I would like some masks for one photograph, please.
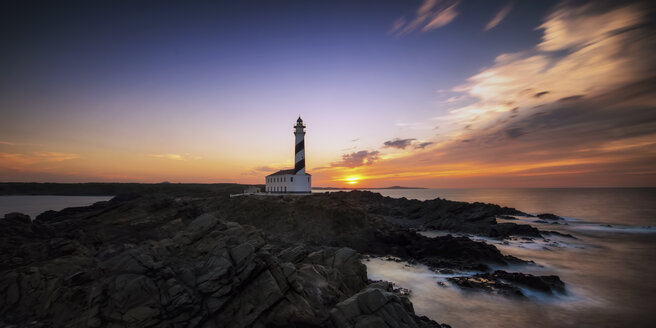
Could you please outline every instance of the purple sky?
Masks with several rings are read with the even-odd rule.
[[[472,1],[425,1],[336,1],[108,2],[100,1],[54,2],[4,1],[0,7],[1,40],[0,87],[0,181],[101,181],[262,182],[267,172],[292,166],[293,150],[292,126],[299,114],[307,124],[307,167],[317,185],[343,185],[346,180],[369,186],[401,184],[435,187],[542,186],[655,186],[656,122],[654,87],[654,9],[643,2]]]

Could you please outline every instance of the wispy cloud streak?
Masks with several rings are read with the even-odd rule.
[[[450,0],[446,1],[434,0],[424,0],[416,12],[412,19],[408,20],[404,17],[401,17],[394,22],[390,32],[398,36],[410,33],[417,30],[424,32],[445,26],[452,22],[459,14],[457,10],[460,1],[454,1]]]
[[[498,13],[494,16],[490,22],[485,26],[484,31],[487,31],[492,29],[495,27],[505,19],[512,9],[514,4],[513,1],[509,1],[506,5],[504,5]]]

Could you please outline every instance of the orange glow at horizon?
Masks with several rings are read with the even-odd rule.
[[[355,177],[350,177],[346,179],[347,183],[352,185],[358,183],[359,178]]]
[[[362,178],[361,176],[356,176],[352,175],[347,177],[339,179],[333,179],[333,181],[337,181],[344,182],[349,185],[354,185],[358,183],[359,183]]]

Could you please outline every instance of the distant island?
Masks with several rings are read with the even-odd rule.
[[[363,187],[341,187],[343,188],[337,187],[312,187],[312,189],[317,190],[360,190],[364,189],[371,190],[392,189],[426,189],[428,188],[419,187],[415,187],[395,186],[391,186],[389,187],[381,187],[377,188]]]

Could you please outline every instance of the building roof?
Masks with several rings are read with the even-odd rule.
[[[290,169],[286,170],[281,170],[272,174],[268,175],[267,174],[267,178],[269,176],[286,175],[294,175],[294,169]],[[311,176],[311,174],[305,173],[306,176]]]

